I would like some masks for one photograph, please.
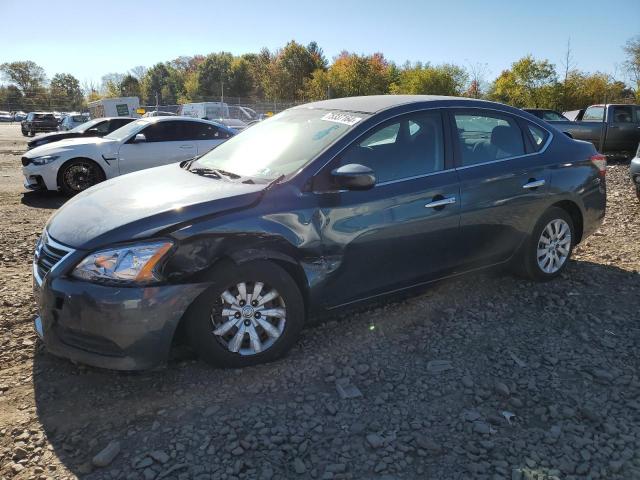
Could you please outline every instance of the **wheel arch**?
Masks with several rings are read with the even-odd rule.
[[[305,311],[308,315],[310,308],[310,296],[308,280],[300,263],[292,256],[280,250],[272,248],[239,248],[236,250],[230,251],[219,257],[208,267],[197,274],[197,278],[201,281],[212,280],[216,270],[224,264],[232,263],[236,265],[239,265],[258,260],[266,260],[274,263],[284,270],[291,276],[298,287],[302,296]],[[173,334],[172,345],[180,343],[184,340],[186,321],[191,306],[196,303],[197,298],[185,311],[177,324]]]
[[[579,206],[574,202],[570,200],[562,200],[551,205],[551,207],[555,207],[560,208],[567,212],[571,218],[574,226],[574,231],[576,238],[575,245],[579,244],[582,239],[584,227],[584,223],[583,214]]]
[[[56,176],[56,183],[59,190],[62,186],[61,182],[62,178],[62,173],[64,170],[65,166],[74,161],[79,160],[86,161],[90,162],[94,164],[99,168],[102,173],[104,179],[106,179],[107,175],[105,170],[100,163],[91,158],[79,156],[80,157],[74,157],[67,160],[62,163],[58,169]]]

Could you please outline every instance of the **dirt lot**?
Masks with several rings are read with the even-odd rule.
[[[0,125],[0,478],[255,479],[284,478],[353,479],[526,479],[573,478],[640,479],[640,298],[640,209],[623,164],[612,165],[608,171],[609,198],[607,220],[602,229],[580,246],[562,279],[546,284],[534,284],[500,272],[483,273],[436,285],[424,294],[359,313],[344,314],[320,326],[307,329],[293,352],[281,362],[238,371],[213,369],[183,355],[153,372],[125,374],[78,366],[45,353],[31,330],[35,309],[31,294],[30,264],[33,245],[47,218],[65,201],[56,195],[23,193],[19,159],[25,144],[17,126]],[[105,467],[94,467],[92,458],[111,443],[115,458]],[[361,397],[342,399],[335,386],[342,381],[356,387]]]

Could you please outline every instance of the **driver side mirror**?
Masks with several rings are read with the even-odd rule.
[[[141,143],[146,142],[146,137],[144,134],[140,133],[137,133],[134,138],[133,143]]]
[[[372,188],[375,186],[376,180],[375,174],[373,170],[361,164],[348,164],[333,170],[331,173],[334,186],[342,190],[367,190]]]

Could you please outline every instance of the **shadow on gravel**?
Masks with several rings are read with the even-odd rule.
[[[275,363],[239,370],[214,369],[194,360],[171,361],[165,369],[136,373],[121,373],[75,365],[46,353],[40,343],[34,357],[33,378],[37,414],[56,455],[69,470],[80,477],[101,478],[124,478],[139,460],[136,455],[151,451],[179,451],[165,467],[184,463],[190,466],[196,461],[189,453],[198,449],[192,445],[176,447],[174,435],[186,428],[206,432],[200,441],[218,445],[224,436],[210,425],[214,421],[226,423],[225,418],[236,418],[231,423],[234,429],[249,434],[261,427],[243,413],[258,409],[262,412],[261,424],[296,420],[287,409],[296,396],[307,400],[316,383],[318,396],[310,417],[331,423],[336,413],[318,408],[319,399],[328,394],[331,402],[339,402],[333,384],[323,380],[325,367],[343,363],[345,352],[336,347],[335,340],[345,335],[345,322],[354,321],[366,333],[368,322],[374,322],[387,331],[377,339],[376,348],[392,348],[402,330],[395,330],[386,312],[391,308],[399,315],[413,316],[417,306],[435,301],[440,306],[450,304],[460,311],[467,310],[471,301],[464,292],[485,292],[487,302],[513,300],[516,308],[529,311],[532,304],[520,305],[523,288],[541,293],[537,298],[542,302],[550,288],[564,296],[596,302],[607,302],[605,295],[598,299],[600,285],[615,285],[615,290],[626,292],[617,302],[637,302],[630,294],[640,288],[640,275],[614,267],[590,262],[573,261],[562,279],[546,284],[533,284],[507,275],[473,274],[435,287],[427,295],[411,301],[399,303],[393,301],[381,310],[341,317],[340,321],[309,328],[303,339],[289,357]],[[113,440],[121,442],[122,451],[110,467],[92,471],[91,458]],[[398,365],[386,364],[384,368],[406,370],[407,356],[417,355],[420,350],[408,349],[405,354],[389,358]],[[450,330],[458,335],[455,317],[443,315],[431,328]],[[453,375],[475,370],[473,358],[466,358]],[[464,398],[461,382],[456,379],[448,398]],[[374,408],[372,395],[365,395],[360,419],[366,419],[367,409]],[[534,315],[542,316],[548,304],[536,303]],[[462,455],[454,461],[463,471],[469,460]],[[375,350],[367,352],[366,348],[360,353],[353,353],[360,360],[375,354]],[[305,376],[310,368],[319,369],[320,376]],[[402,402],[402,392],[398,392],[388,402]],[[445,430],[444,434],[458,441],[461,435]],[[509,433],[525,439],[527,429]],[[437,351],[444,347],[438,343],[432,346]],[[206,457],[208,462],[215,461],[216,455]],[[437,399],[432,398],[432,407],[437,408]],[[354,473],[364,466],[353,465]],[[368,389],[378,388],[375,380]],[[535,323],[524,323],[533,330]],[[280,406],[265,409],[271,403]],[[251,460],[261,463],[259,456]],[[384,424],[389,419],[378,419]]]
[[[24,192],[21,201],[22,204],[30,207],[46,209],[59,209],[67,200],[67,198],[56,192],[39,192],[36,191],[32,192]]]

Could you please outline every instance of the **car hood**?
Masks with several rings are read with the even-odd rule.
[[[76,132],[67,131],[63,132],[53,132],[40,135],[29,141],[27,145],[34,145],[42,141],[50,141],[56,139],[60,139],[60,140],[69,138],[73,138],[81,136],[81,134]]]
[[[178,163],[136,172],[109,180],[91,188],[71,199],[52,216],[46,227],[49,235],[57,241],[74,248],[90,250],[111,244],[145,238],[201,217],[213,215],[250,206],[258,201],[266,184],[250,184],[198,175],[182,169]]]
[[[84,151],[91,150],[99,151],[103,153],[110,152],[116,149],[119,144],[119,141],[104,138],[92,137],[81,137],[79,138],[68,138],[40,146],[28,151],[25,156],[29,158],[60,153],[71,150],[80,150]]]

